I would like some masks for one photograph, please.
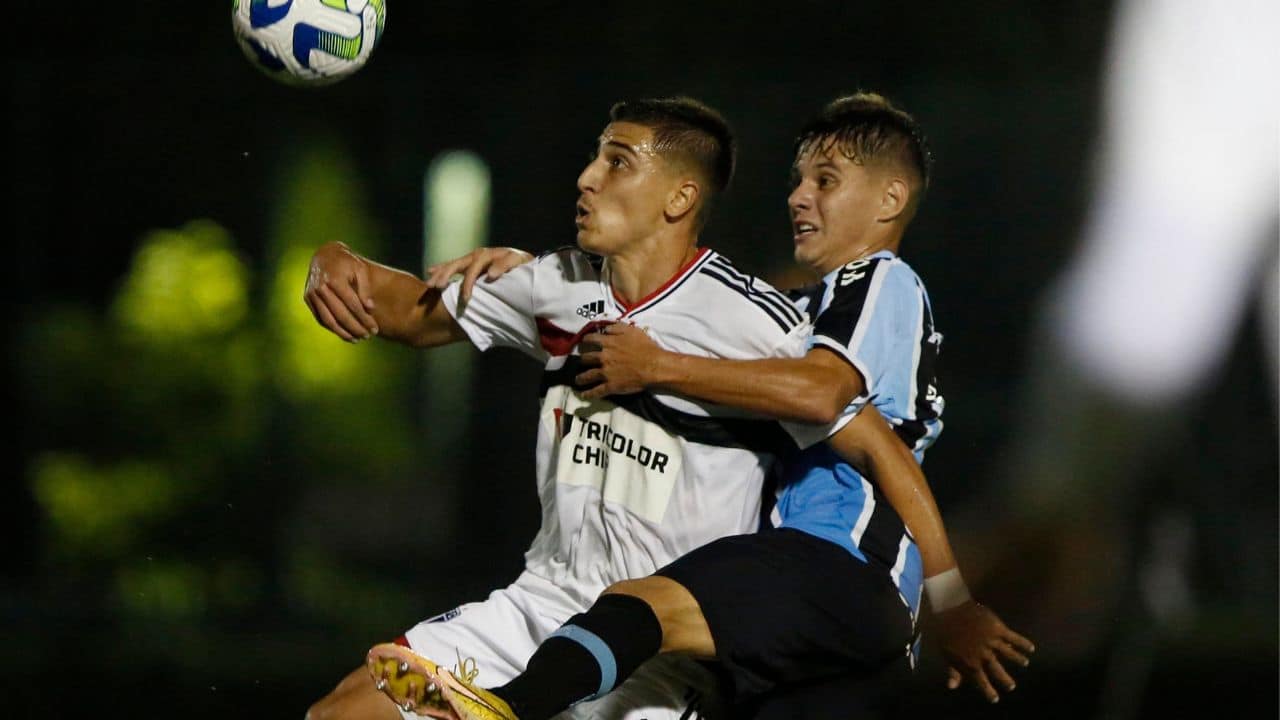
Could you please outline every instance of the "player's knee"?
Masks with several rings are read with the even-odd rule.
[[[334,720],[339,716],[332,709],[333,704],[330,699],[331,695],[314,702],[307,710],[303,720]]]
[[[399,712],[372,712],[376,710],[381,711],[381,707],[374,708],[364,697],[354,697],[349,694],[341,694],[335,692],[316,702],[306,711],[305,720],[371,720],[384,717],[391,718],[399,718]],[[391,703],[386,703],[387,710],[393,710]]]
[[[617,582],[610,585],[602,592],[602,595],[613,594],[622,594],[645,599],[647,594],[651,593],[651,584],[647,582],[651,578],[643,578],[639,579],[630,579]]]
[[[641,599],[650,607],[662,628],[662,652],[683,652],[701,656],[714,656],[714,645],[697,601],[684,586],[669,578],[656,575],[638,579],[625,580],[609,586],[603,593],[628,595]]]
[[[304,716],[305,720],[349,720],[366,717],[368,713],[362,712],[360,699],[366,694],[363,685],[367,683],[372,687],[362,669],[357,669],[342,680],[335,689],[311,705]]]

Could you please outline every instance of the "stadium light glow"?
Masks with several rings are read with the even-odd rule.
[[[490,173],[483,159],[471,151],[455,150],[440,154],[428,168],[425,180],[424,206],[424,266],[436,263],[459,256],[483,245],[486,241],[490,196]]]
[[[490,174],[486,163],[475,152],[454,150],[440,154],[430,165],[424,178],[424,267],[462,255],[484,245],[487,239],[490,198]],[[435,349],[426,361],[425,386],[430,389],[425,401],[427,417],[465,417],[472,378],[473,349],[460,345]],[[443,469],[455,462],[457,444],[466,437],[466,423],[439,423],[431,428],[428,451],[432,465]]]

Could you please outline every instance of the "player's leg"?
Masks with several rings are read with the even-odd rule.
[[[715,700],[717,682],[706,669],[688,660],[663,661],[633,677],[643,663],[663,651],[712,657],[715,651],[710,632],[692,595],[669,577],[654,576],[612,585],[588,611],[571,617],[533,651],[524,671],[506,683],[486,690],[466,676],[439,670],[433,661],[396,646],[375,646],[370,655],[376,674],[413,678],[418,695],[405,695],[400,685],[385,688],[400,705],[423,705],[429,695],[439,691],[460,718],[545,720],[576,704],[584,703],[576,716],[595,717],[598,712],[618,720],[629,714],[647,718],[680,717],[692,708],[707,707]],[[609,695],[609,701],[587,702]],[[425,649],[420,641],[414,649]],[[680,664],[679,672],[669,669]]]
[[[717,663],[702,662],[680,654],[664,654],[647,661],[613,691],[601,698],[581,703],[557,716],[554,720],[721,720],[739,717],[727,712],[730,688]]]
[[[662,635],[659,653],[682,653],[698,658],[715,658],[716,650],[713,636],[696,598],[686,587],[672,578],[660,574],[644,578],[624,581],[615,584],[605,591],[605,595],[612,594],[626,595],[643,600],[658,620]]]
[[[914,633],[911,611],[891,579],[889,567],[858,558],[844,547],[799,530],[783,528],[718,540],[680,559],[658,572],[682,585],[694,597],[714,641],[715,655],[731,679],[735,702],[741,703],[787,685],[812,682],[828,677],[847,674],[873,674],[894,661],[906,661]]]
[[[665,586],[675,584],[665,578],[652,577],[611,587],[585,612],[572,617],[541,644],[529,659],[526,670],[506,684],[491,689],[493,693],[510,705],[520,720],[545,720],[575,704],[605,696],[621,684],[646,661],[663,650],[664,634],[661,616],[679,617],[679,612],[655,611],[652,600],[660,609],[663,598],[680,598],[679,591]],[[636,592],[645,593],[649,598],[638,596]]]
[[[492,688],[492,693],[509,705],[520,720],[543,720],[572,705],[601,698],[618,687],[648,659],[661,652],[719,658],[732,675],[734,691],[742,697],[756,696],[780,684],[851,671],[878,669],[895,658],[903,658],[912,638],[910,614],[883,570],[875,570],[839,546],[795,530],[781,530],[718,540],[683,557],[652,577],[613,585],[587,612],[574,616],[536,650],[526,670],[507,684]]]
[[[401,712],[391,700],[376,688],[368,671],[363,666],[348,674],[335,689],[311,706],[306,712],[306,720],[401,720]]]
[[[909,708],[904,701],[909,695],[915,681],[909,662],[905,656],[873,672],[857,670],[815,681],[788,684],[734,707],[734,720],[827,720],[833,717],[845,717],[860,720],[892,720],[909,717]]]
[[[454,717],[443,696],[447,690],[436,682],[442,676],[461,681],[470,687],[472,683],[499,684],[506,682],[524,669],[525,662],[540,642],[570,615],[574,607],[558,588],[526,573],[512,585],[494,592],[484,602],[470,603],[415,626],[397,643],[376,646],[370,651],[365,675],[376,692],[375,679],[387,679],[380,690],[392,706],[400,705],[400,715],[407,720],[423,715],[434,717]]]

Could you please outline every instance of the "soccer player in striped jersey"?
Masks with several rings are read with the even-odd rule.
[[[838,430],[827,442],[813,444],[785,460],[770,529],[708,543],[649,577],[613,585],[591,610],[572,619],[532,656],[528,671],[502,687],[487,691],[396,648],[375,649],[441,686],[457,716],[469,720],[542,720],[578,700],[606,693],[652,654],[680,652],[719,659],[730,673],[741,712],[759,717],[803,717],[803,695],[778,695],[792,685],[828,678],[869,679],[873,692],[822,694],[816,717],[853,716],[855,702],[875,702],[878,689],[913,667],[918,649],[915,630],[923,584],[938,618],[943,650],[953,665],[949,685],[968,679],[993,701],[999,698],[991,680],[1012,691],[1014,684],[1001,662],[1026,663],[1032,645],[967,595],[929,489],[919,470],[863,473],[840,457],[865,458],[877,429],[891,438],[890,444],[919,461],[940,432],[943,402],[932,373],[940,343],[923,283],[896,253],[905,229],[918,207],[928,180],[928,154],[914,120],[878,96],[862,94],[834,101],[802,131],[797,143],[795,188],[790,197],[796,257],[823,277],[820,283],[795,293],[796,304],[812,318],[813,328],[804,357],[734,361],[674,353],[637,328],[644,319],[611,324],[585,337],[587,370],[578,376],[584,399],[616,399],[638,391],[670,391],[791,421],[792,434],[804,444]],[[715,258],[699,271],[723,287],[751,300],[758,282]],[[808,437],[795,423],[810,423]]]
[[[719,405],[659,391],[585,401],[573,381],[581,371],[580,337],[609,323],[642,320],[663,346],[675,352],[721,358],[792,357],[802,355],[810,327],[803,314],[773,288],[759,282],[745,292],[718,279],[728,262],[696,242],[712,197],[726,186],[733,167],[733,140],[717,113],[690,99],[668,99],[617,104],[599,140],[598,151],[578,179],[577,248],[550,253],[477,290],[464,308],[456,286],[439,293],[416,277],[358,256],[339,243],[323,245],[314,255],[304,297],[320,324],[348,341],[377,336],[422,348],[468,339],[479,349],[510,346],[544,365],[536,457],[542,524],[526,555],[525,571],[508,587],[408,630],[401,642],[425,656],[472,658],[488,684],[514,678],[539,644],[612,585],[649,574],[716,538],[753,531],[758,523],[763,482],[776,450],[791,442],[777,425]],[[716,686],[710,671],[687,657],[670,656],[633,674],[616,694],[574,708],[570,717],[663,718],[691,717],[691,708],[712,701]],[[374,676],[399,695],[400,709],[387,700],[363,667],[310,709],[310,720],[366,718],[380,720],[443,711],[440,692],[383,664]]]

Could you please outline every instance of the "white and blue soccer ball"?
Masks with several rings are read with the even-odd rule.
[[[386,0],[232,0],[232,16],[234,32],[239,44],[251,62],[270,77],[291,85],[313,86],[330,84],[349,76],[365,65],[384,33],[386,18]]]

